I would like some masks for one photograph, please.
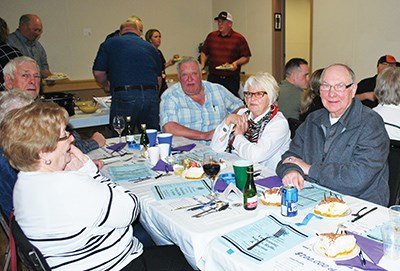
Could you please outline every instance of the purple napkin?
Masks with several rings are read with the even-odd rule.
[[[152,170],[157,171],[162,171],[166,172],[166,165],[167,167],[170,173],[171,172],[173,171],[173,167],[172,166],[168,164],[164,161],[160,159],[157,163],[152,169]]]
[[[271,176],[269,177],[260,179],[256,180],[255,179],[255,184],[257,184],[267,188],[279,187],[282,186],[282,180],[277,176]]]
[[[364,266],[362,266],[360,258],[357,256],[353,258],[348,260],[340,261],[335,261],[336,265],[341,266],[355,267],[360,269],[363,270],[387,270],[367,260],[366,261],[366,265]]]
[[[190,144],[176,147],[172,147],[171,151],[189,151],[193,149],[196,145],[197,144],[194,143]]]
[[[277,176],[272,176],[270,177],[264,178],[256,180],[255,179],[255,184],[258,184],[264,187],[270,188],[274,187],[278,187],[282,186],[282,180]],[[220,179],[218,179],[215,184],[214,186],[214,190],[219,192],[223,192],[226,188],[229,185]]]
[[[124,142],[120,142],[122,143],[117,143],[113,145],[105,147],[108,149],[109,149],[113,151],[119,151],[121,150],[125,147],[126,143]]]
[[[383,244],[379,242],[370,239],[359,235],[354,233],[351,233],[356,239],[357,244],[365,254],[367,254],[370,259],[375,263],[379,263],[384,254],[383,249]]]

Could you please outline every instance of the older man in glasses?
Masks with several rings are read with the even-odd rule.
[[[389,150],[389,139],[382,118],[368,107],[363,106],[355,96],[357,86],[354,73],[348,66],[341,64],[334,64],[325,69],[321,78],[320,95],[324,108],[310,114],[305,121],[298,129],[288,151],[283,156],[277,167],[276,172],[282,179],[284,185],[294,185],[300,190],[304,187],[304,180],[316,183],[341,193],[353,196],[382,205],[387,206],[389,198],[388,176],[389,172],[387,162]]]

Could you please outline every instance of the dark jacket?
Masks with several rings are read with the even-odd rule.
[[[329,112],[324,108],[310,114],[305,121],[296,131],[296,135],[292,141],[289,150],[283,154],[281,162],[277,166],[276,172],[281,178],[290,170],[295,169],[304,175],[301,169],[294,164],[282,164],[282,160],[289,156],[299,157],[312,166],[305,180],[316,183],[336,191],[382,205],[387,206],[389,199],[388,176],[389,172],[387,161],[389,150],[389,139],[382,119],[378,114],[362,104],[358,99],[354,98],[352,104],[335,125],[331,126],[329,118]],[[335,136],[331,137],[326,135],[336,128]]]

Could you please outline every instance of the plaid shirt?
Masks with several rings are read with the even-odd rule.
[[[0,46],[0,89],[1,91],[5,90],[5,87],[3,86],[4,82],[3,73],[4,66],[12,59],[17,57],[22,56],[22,53],[17,49],[8,45],[9,44],[3,44],[1,45]]]
[[[188,128],[204,132],[210,131],[216,128],[228,114],[233,113],[235,110],[244,105],[242,101],[229,92],[226,88],[218,84],[211,83],[207,81],[202,81],[206,97],[204,105],[201,105],[194,101],[187,95],[183,91],[180,82],[172,86],[165,91],[161,98],[160,109],[160,126],[162,127],[169,122],[175,122]]]

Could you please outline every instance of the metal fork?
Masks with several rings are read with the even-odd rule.
[[[283,227],[281,227],[277,232],[272,235],[267,236],[259,240],[255,243],[248,247],[247,250],[251,250],[258,245],[264,241],[272,237],[278,238],[286,232],[286,229]]]

